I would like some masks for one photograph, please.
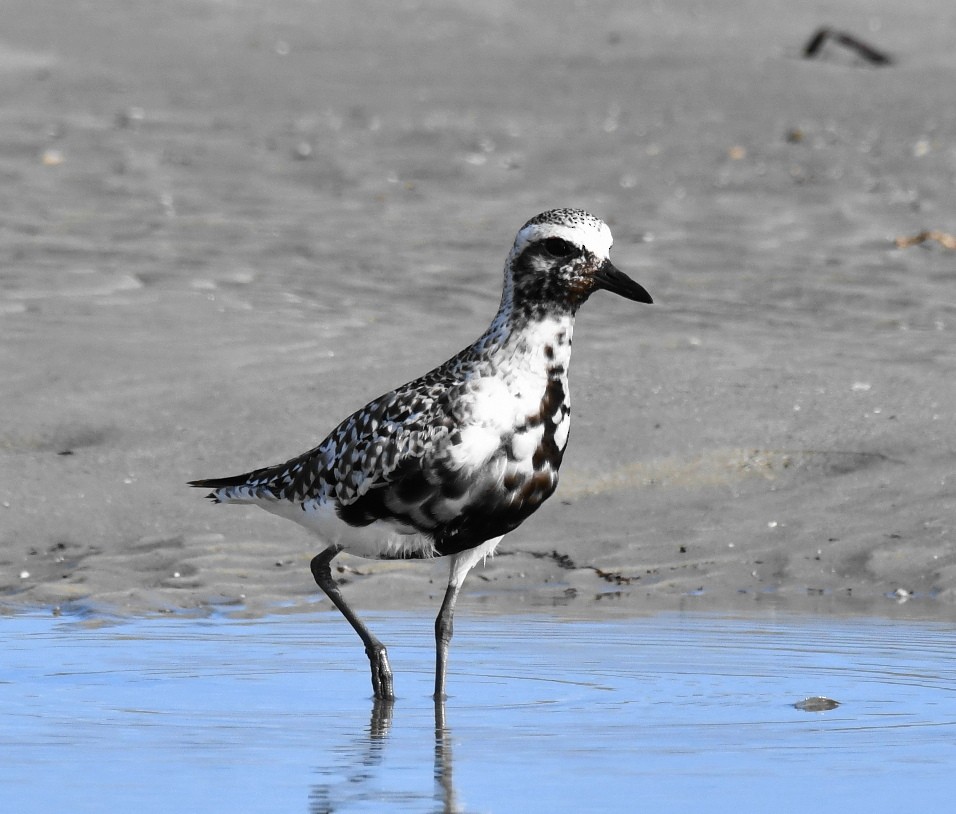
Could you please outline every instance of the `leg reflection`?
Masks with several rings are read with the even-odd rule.
[[[436,784],[436,799],[440,803],[443,814],[457,814],[460,810],[457,800],[453,780],[453,769],[452,738],[451,733],[447,726],[446,720],[444,699],[435,698],[435,752],[434,773]]]
[[[314,770],[318,780],[312,784],[308,806],[309,814],[329,814],[359,806],[366,810],[385,810],[385,805],[400,802],[403,807],[417,806],[416,810],[432,810],[446,814],[462,814],[453,782],[452,736],[447,725],[444,702],[434,702],[433,783],[418,774],[411,778],[407,770],[408,752],[406,742],[427,762],[429,720],[426,708],[419,708],[400,720],[397,732],[392,732],[394,701],[387,699],[374,699],[367,728],[361,719],[355,722],[355,728],[344,732],[345,742],[327,744],[326,759]],[[389,749],[390,738],[398,737],[400,750]]]
[[[364,803],[376,797],[376,788],[385,770],[386,745],[393,718],[394,700],[376,698],[373,703],[367,731],[361,735],[356,734],[346,744],[339,746],[334,750],[337,759],[325,766],[318,767],[315,772],[322,779],[313,785],[309,798],[309,814],[330,814],[356,802]]]
[[[369,728],[369,737],[371,742],[386,738],[391,727],[393,715],[394,703],[394,699],[387,699],[375,698],[373,703]]]

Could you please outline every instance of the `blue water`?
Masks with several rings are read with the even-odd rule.
[[[794,617],[747,619],[685,614],[596,622],[529,616],[461,615],[453,642],[445,728],[436,730],[432,692],[432,620],[423,615],[371,615],[368,623],[389,646],[398,697],[392,708],[372,704],[364,653],[343,621],[332,614],[250,621],[162,619],[95,625],[89,619],[19,616],[0,619],[0,788],[5,812],[286,812],[741,811],[884,811],[900,807],[948,810],[956,784],[956,624]],[[792,706],[808,696],[825,696],[841,703],[829,712],[805,712]]]

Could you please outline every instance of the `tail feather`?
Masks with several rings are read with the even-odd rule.
[[[230,487],[240,486],[256,478],[263,470],[256,470],[239,475],[216,478],[200,479],[188,482],[189,486],[200,488],[212,488],[214,491],[205,496],[217,503],[223,502],[218,490]]]

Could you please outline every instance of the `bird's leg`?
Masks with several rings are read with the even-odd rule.
[[[461,588],[461,582],[450,581],[435,623],[436,649],[436,666],[434,699],[436,704],[443,704],[446,697],[445,690],[448,652],[453,632],[453,623],[454,607]]]
[[[330,547],[313,558],[310,567],[316,583],[335,605],[357,633],[365,646],[365,651],[370,661],[372,687],[375,698],[386,700],[394,699],[393,678],[388,661],[386,648],[379,639],[372,634],[347,604],[332,575],[330,567],[331,560],[341,551],[335,547]]]
[[[438,706],[445,701],[446,674],[448,653],[453,631],[454,607],[465,578],[473,566],[493,553],[503,536],[499,536],[484,542],[474,548],[463,551],[451,557],[448,586],[435,624],[436,648],[436,666],[434,699],[436,703],[436,716],[439,711]],[[443,719],[444,711],[442,707],[440,711]]]

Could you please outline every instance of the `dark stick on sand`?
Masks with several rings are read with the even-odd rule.
[[[827,40],[831,39],[853,51],[865,61],[873,65],[890,65],[893,61],[889,55],[862,41],[852,35],[843,32],[835,31],[826,27],[821,27],[813,35],[803,49],[803,58],[810,59],[816,57]]]

